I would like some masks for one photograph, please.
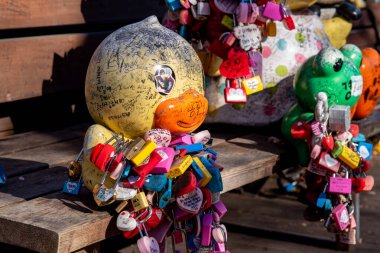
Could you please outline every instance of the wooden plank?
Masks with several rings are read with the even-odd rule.
[[[66,168],[62,167],[55,167],[51,168],[37,171],[37,172],[26,174],[22,176],[9,179],[0,189],[0,208],[9,205],[24,201],[33,198],[50,193],[62,190],[63,182],[67,179]]]
[[[372,137],[379,134],[380,132],[380,111],[378,110],[374,110],[372,114],[368,117],[360,120],[354,121],[352,122],[359,125],[360,132],[364,134],[367,138]]]
[[[233,139],[214,147],[213,149],[218,152],[218,158],[217,163],[223,166],[224,168],[222,175],[224,187],[224,192],[231,190],[255,181],[273,174],[275,170],[281,151],[278,147],[265,142],[265,137],[254,135],[248,135],[243,137]],[[268,149],[269,146],[270,152]]]
[[[0,241],[10,244],[16,245],[40,252],[68,252],[75,251],[104,239],[120,233],[117,229],[112,215],[108,212],[97,208],[94,202],[91,194],[87,191],[78,197],[60,193],[56,193],[35,199],[12,206],[0,209],[0,213],[2,226],[0,228]],[[9,228],[12,226],[13,236],[9,236]],[[44,243],[40,243],[41,238],[44,238]]]
[[[373,47],[376,45],[377,41],[376,32],[374,28],[364,28],[366,29],[352,30],[347,39],[347,43],[351,43],[356,45],[361,48],[369,47]]]
[[[30,0],[26,1],[20,0],[0,0],[0,8],[1,12],[0,19],[0,29],[37,27],[46,26],[66,25],[92,23],[119,22],[124,22],[143,18],[149,15],[155,15],[162,16],[165,8],[157,1],[143,0],[135,4],[131,1],[119,0],[106,0],[96,1],[74,0]]]
[[[40,169],[44,167],[51,167],[61,165],[66,165],[69,161],[74,159],[80,151],[83,145],[83,138],[79,138],[70,141],[57,143],[36,148],[26,150],[18,152],[13,154],[2,156],[0,162],[4,163],[4,167],[6,175],[10,177],[27,173]]]
[[[0,119],[0,131],[4,131],[13,129],[12,121],[10,117],[3,117],[1,118]]]
[[[68,127],[62,129],[46,131],[33,131],[14,135],[3,138],[0,138],[0,155],[4,155],[18,152],[59,142],[61,142],[78,138],[83,137],[90,123],[86,123],[82,124]]]
[[[109,33],[105,32],[103,33],[81,34],[71,34],[10,39],[0,40],[0,63],[3,67],[0,77],[0,82],[2,86],[2,91],[0,95],[0,103],[40,96],[64,91],[75,90],[82,90],[84,86],[85,75],[90,58],[96,47],[105,37]]]

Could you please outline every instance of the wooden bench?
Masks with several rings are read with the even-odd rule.
[[[0,139],[0,162],[4,167],[8,178],[6,184],[0,187],[0,236],[1,248],[10,252],[16,252],[8,244],[40,252],[92,252],[100,247],[97,243],[120,233],[116,228],[114,208],[97,208],[90,193],[84,188],[79,197],[61,193],[63,183],[67,178],[65,166],[74,158],[81,148],[85,131],[91,123],[84,101],[83,88],[87,65],[92,54],[98,44],[113,30],[152,14],[161,16],[165,9],[155,1],[145,0],[136,4],[122,0],[113,1],[59,0],[52,1],[32,0],[28,1],[16,0],[12,1],[0,0],[0,62],[3,67],[0,77],[0,136],[5,136]],[[213,126],[211,132],[215,139],[214,148],[219,154],[218,162],[226,168],[222,173],[225,192],[271,175],[279,168],[284,167],[281,163],[292,162],[284,154],[284,148],[268,141],[268,137],[262,134],[251,134],[251,128],[235,128],[231,126]]]

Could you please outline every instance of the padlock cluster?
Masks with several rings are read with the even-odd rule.
[[[210,148],[212,141],[209,131],[205,130],[193,135],[188,134],[172,137],[169,131],[162,129],[150,129],[143,138],[138,137],[133,140],[127,141],[121,136],[115,135],[106,142],[97,144],[93,149],[90,156],[90,161],[104,174],[99,184],[95,185],[93,192],[94,199],[98,206],[104,206],[116,202],[120,202],[116,209],[118,214],[117,223],[117,228],[123,232],[124,237],[131,238],[140,234],[141,238],[136,242],[141,252],[160,252],[166,244],[166,237],[171,236],[174,250],[182,247],[183,252],[188,249],[195,253],[206,249],[212,252],[226,252],[225,245],[227,233],[224,225],[220,225],[220,218],[228,211],[220,199],[220,193],[223,189],[221,174],[222,167],[216,163],[217,153]],[[69,173],[73,174],[81,154],[69,167]],[[114,184],[111,188],[106,182],[108,176],[114,180]],[[63,191],[77,195],[78,191],[74,192],[65,191],[65,186]],[[73,183],[74,177],[64,184]]]
[[[318,94],[314,118],[307,120],[295,122],[291,130],[292,138],[306,140],[310,153],[311,160],[307,169],[306,178],[307,189],[305,195],[305,200],[312,208],[307,210],[316,210],[318,215],[325,220],[325,226],[329,232],[336,233],[340,243],[347,244],[356,244],[356,225],[354,215],[354,208],[352,194],[371,190],[374,183],[374,177],[365,175],[370,168],[370,161],[373,145],[367,142],[364,135],[359,132],[359,127],[355,124],[351,124],[350,119],[350,106],[333,105],[328,109],[327,96],[322,92]]]
[[[162,22],[164,26],[177,32],[184,38],[192,43],[193,47],[198,51],[206,51],[212,54],[218,58],[213,60],[218,66],[221,75],[227,78],[226,87],[224,91],[226,103],[238,104],[244,104],[247,100],[247,96],[258,92],[264,89],[261,79],[262,71],[262,53],[261,41],[267,36],[276,36],[276,23],[273,21],[283,21],[286,27],[290,30],[296,29],[294,23],[285,6],[285,0],[279,4],[273,0],[256,1],[251,0],[165,0],[168,7],[168,11]]]

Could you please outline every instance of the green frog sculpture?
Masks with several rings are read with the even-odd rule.
[[[362,92],[363,84],[362,77],[359,69],[362,58],[362,54],[360,50],[356,45],[348,44],[339,49],[331,47],[323,49],[316,55],[309,58],[296,73],[293,84],[298,102],[290,109],[283,119],[281,130],[286,139],[294,143],[298,153],[299,165],[304,166],[308,165],[310,158],[310,153],[309,149],[312,144],[310,140],[300,139],[294,139],[291,131],[295,124],[301,121],[306,124],[311,122],[316,116],[323,117],[323,115],[315,115],[317,102],[317,96],[326,102],[326,108],[335,105],[347,105],[351,108],[356,104]]]

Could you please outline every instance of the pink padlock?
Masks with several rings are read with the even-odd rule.
[[[329,193],[342,194],[351,194],[352,187],[352,183],[351,179],[348,178],[348,173],[346,173],[346,178],[336,178],[334,173],[333,177],[330,177],[329,184]]]
[[[277,1],[273,0],[272,1],[268,1],[264,7],[262,12],[262,16],[266,18],[278,21],[282,21],[283,19],[282,10],[280,5],[275,2]]]
[[[328,171],[323,168],[322,168],[315,163],[317,162],[311,161],[310,162],[307,168],[308,171],[317,175],[324,176],[326,176],[327,172]]]
[[[170,146],[177,145],[188,145],[193,144],[192,139],[193,138],[189,135],[181,135],[183,136],[179,136],[171,139],[173,140],[170,142]]]
[[[338,172],[340,167],[340,163],[337,159],[333,158],[330,154],[324,151],[323,151],[320,156],[320,157],[318,161],[318,165],[319,165],[327,170],[332,171],[330,172],[336,173]]]
[[[374,185],[374,177],[369,175],[368,175],[364,178],[365,182],[365,188],[364,186],[363,191],[371,191]]]
[[[158,174],[167,173],[170,169],[174,159],[175,153],[174,149],[171,147],[161,147],[163,148],[158,148],[154,150],[162,157],[161,163],[160,161],[152,170],[151,173],[154,174]]]
[[[185,10],[181,10],[179,13],[179,21],[181,25],[189,25],[191,23],[192,17],[190,13],[186,8]]]
[[[338,227],[341,231],[348,227],[350,224],[350,219],[346,206],[343,204],[338,204],[332,211],[332,216],[334,220]]]
[[[317,159],[321,152],[321,146],[319,145],[314,145],[314,146],[311,151],[310,157],[314,160]]]

